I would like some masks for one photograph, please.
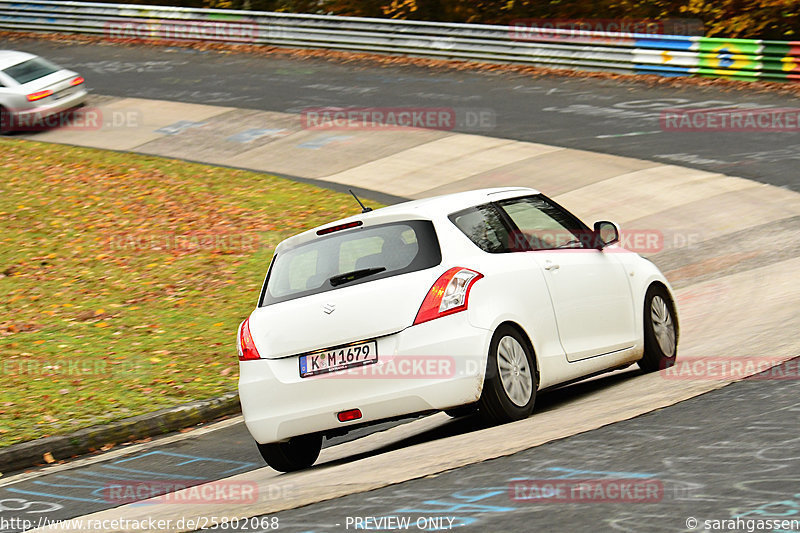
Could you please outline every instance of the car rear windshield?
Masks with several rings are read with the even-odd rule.
[[[433,267],[441,263],[441,251],[434,227],[431,221],[414,220],[357,228],[331,234],[279,253],[273,258],[259,306],[264,306],[280,302]]]
[[[4,69],[3,72],[20,84],[24,84],[41,78],[61,70],[59,67],[41,58],[34,58]]]

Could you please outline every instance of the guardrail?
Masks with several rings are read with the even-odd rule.
[[[264,12],[38,0],[22,1],[0,0],[0,30],[89,34],[116,40],[189,40],[312,48],[490,62],[506,62],[551,67],[681,76],[691,75],[749,80],[800,80],[800,41],[793,42],[677,36],[637,33],[616,33],[537,28],[534,32],[512,26],[465,24]]]

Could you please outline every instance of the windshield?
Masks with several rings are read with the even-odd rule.
[[[432,267],[441,263],[441,253],[433,225],[430,221],[414,220],[359,228],[332,234],[282,252],[274,257],[260,305],[268,305],[288,300]]]
[[[3,70],[4,73],[20,84],[24,84],[41,78],[61,70],[59,67],[41,58],[33,58]]]

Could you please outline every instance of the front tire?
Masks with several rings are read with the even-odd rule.
[[[483,419],[491,423],[502,423],[525,419],[532,413],[538,385],[538,376],[533,354],[528,342],[515,328],[507,325],[500,327],[495,333],[490,344],[484,386],[478,405],[478,411]]]
[[[270,467],[281,472],[290,472],[305,469],[314,464],[320,454],[322,443],[322,434],[311,434],[291,438],[285,442],[264,444],[256,443],[263,458]]]
[[[638,362],[639,367],[646,372],[653,372],[673,366],[676,360],[677,352],[678,330],[674,303],[665,288],[660,285],[651,285],[648,290],[645,297],[643,318],[644,336],[644,355]]]

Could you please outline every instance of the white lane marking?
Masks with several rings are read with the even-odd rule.
[[[611,134],[597,135],[596,138],[607,138],[626,137],[643,135],[656,134],[663,133],[659,130],[655,130],[655,131],[633,132],[617,134]]]

